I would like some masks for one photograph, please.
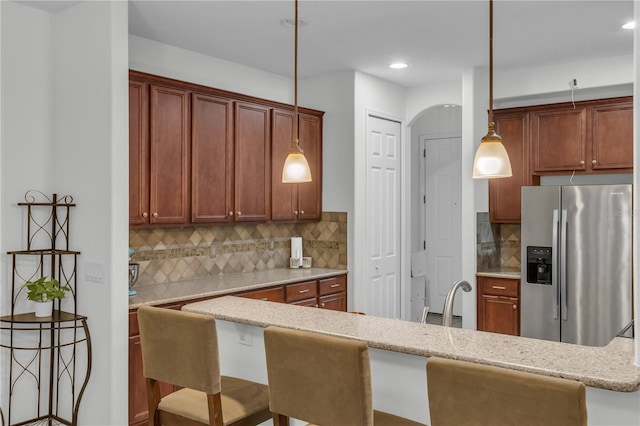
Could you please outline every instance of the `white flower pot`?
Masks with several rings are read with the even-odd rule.
[[[52,316],[53,308],[53,300],[49,300],[51,301],[41,302],[35,302],[35,316],[38,317],[48,317]]]

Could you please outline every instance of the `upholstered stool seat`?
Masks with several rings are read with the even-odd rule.
[[[275,426],[285,426],[289,424],[289,418],[294,418],[321,426],[378,426],[382,425],[405,426],[424,426],[420,423],[379,411],[374,412],[372,404],[370,364],[368,346],[363,342],[315,333],[269,326],[265,329],[264,336],[269,387],[269,402]]]
[[[586,396],[585,385],[576,381],[551,377],[462,361],[432,357],[426,361],[428,394],[431,422],[432,426],[504,426],[508,425],[539,426],[559,425],[566,426],[587,426]]]
[[[268,403],[268,386],[247,380],[220,375],[218,348],[215,319],[211,316],[144,306],[138,310],[144,375],[146,379],[149,407],[149,425],[176,425],[255,426],[271,418]],[[182,388],[161,398],[158,382],[164,382]]]

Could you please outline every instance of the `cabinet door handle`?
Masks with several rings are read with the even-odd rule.
[[[234,215],[233,211],[230,211],[229,214],[229,216],[233,216]]]
[[[325,308],[323,307],[325,307],[325,303],[323,303],[325,302],[321,303],[321,307]]]
[[[301,294],[308,293],[309,291],[309,289],[305,289],[303,290],[299,290],[299,294]]]
[[[584,159],[583,161],[582,159],[579,164],[582,165],[586,164],[585,163]]]
[[[341,285],[338,283],[334,284],[333,284],[329,287],[334,288],[338,287]]]
[[[239,216],[241,216],[242,212],[241,214],[241,211],[238,211],[237,214]]]
[[[493,289],[505,290],[506,288],[507,287],[501,286],[492,286]]]
[[[294,215],[298,215],[298,211],[294,211],[294,213],[293,211]]]
[[[158,217],[158,213],[156,212],[155,212],[151,215],[155,218],[156,217]]]
[[[305,211],[304,213],[304,210],[301,210],[300,213],[302,215],[304,215]]]
[[[517,305],[514,304],[513,307],[514,311],[515,310],[517,309]]]
[[[142,215],[143,219],[144,218],[148,217],[148,213],[147,212],[143,212]]]
[[[262,298],[261,299],[261,300],[266,301],[268,301],[268,298],[266,297]]]
[[[592,165],[596,165],[597,164],[597,160],[593,159],[592,161]]]

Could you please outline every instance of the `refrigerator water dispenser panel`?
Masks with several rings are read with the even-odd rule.
[[[527,246],[527,282],[530,283],[544,284],[551,285],[552,283],[551,277],[552,263],[552,251],[551,247]]]

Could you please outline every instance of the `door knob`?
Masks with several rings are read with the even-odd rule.
[[[156,217],[158,217],[158,213],[156,212],[155,212],[151,215],[155,218]]]
[[[147,216],[148,218],[148,213],[147,212],[143,212],[142,215],[142,217],[146,218]]]
[[[597,164],[597,160],[593,159],[595,160],[592,160],[592,164],[595,165]]]

